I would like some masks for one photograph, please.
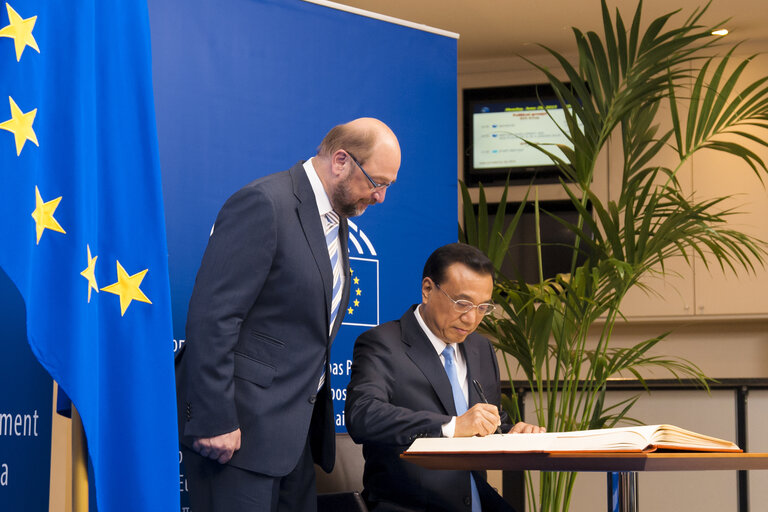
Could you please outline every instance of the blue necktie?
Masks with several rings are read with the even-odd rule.
[[[458,378],[454,356],[454,349],[453,345],[448,345],[442,353],[445,360],[445,370],[448,376],[451,385],[457,416],[464,414],[468,409],[467,400],[465,399],[461,384]],[[472,512],[482,512],[481,504],[477,488],[474,477],[470,475],[471,492],[472,502]]]

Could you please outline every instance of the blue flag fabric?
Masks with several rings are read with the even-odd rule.
[[[171,314],[165,231],[152,87],[149,24],[146,2],[130,0],[83,0],[76,2],[9,0],[0,7],[0,265],[15,283],[26,302],[28,338],[34,353],[75,404],[83,420],[93,472],[98,509],[104,510],[179,511],[178,447],[174,391]]]

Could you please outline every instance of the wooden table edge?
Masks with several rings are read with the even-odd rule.
[[[528,470],[551,471],[599,471],[603,472],[622,471],[688,471],[711,470],[768,470],[768,453],[721,453],[699,452],[657,452],[653,453],[631,452],[567,452],[545,453],[495,453],[481,452],[443,453],[404,453],[400,456],[405,460],[420,466],[433,469],[474,470]]]

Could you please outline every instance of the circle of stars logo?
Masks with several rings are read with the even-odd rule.
[[[360,299],[362,295],[362,291],[360,287],[360,280],[358,276],[354,276],[354,270],[350,267],[350,276],[352,279],[351,293],[352,297],[351,304],[348,308],[347,313],[350,314],[354,314],[355,308],[360,307]]]

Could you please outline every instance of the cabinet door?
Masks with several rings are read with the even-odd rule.
[[[761,315],[768,314],[768,271],[758,264],[753,273],[740,269],[736,272],[727,267],[723,271],[713,257],[708,257],[709,269],[696,254],[692,270],[683,261],[670,261],[665,278],[651,277],[643,281],[657,293],[648,295],[637,289],[631,291],[625,300],[623,311],[626,316],[633,318],[683,316],[708,316]],[[728,226],[763,240],[768,240],[768,192],[754,172],[745,162],[729,155],[710,150],[702,150],[694,156],[679,176],[685,193],[690,191],[697,202],[715,197],[730,196],[719,206],[723,209],[734,209],[743,213],[728,217]],[[742,86],[768,74],[768,63],[755,58],[742,79]],[[768,162],[768,150],[757,144],[746,145]],[[754,132],[757,136],[765,137],[765,132]],[[768,176],[762,178],[768,184]],[[743,139],[737,141],[744,144]]]
[[[668,259],[664,265],[664,275],[657,273],[649,273],[641,279],[641,286],[636,286],[629,290],[622,303],[621,310],[627,318],[648,318],[655,317],[688,316],[694,314],[694,285],[692,259],[689,265],[682,256]],[[610,162],[612,168],[618,170],[610,177],[609,192],[611,200],[618,200],[621,183],[620,170],[622,166],[620,140],[615,136],[611,141]],[[691,162],[685,162],[678,171],[677,177],[684,194],[689,195],[692,189]],[[658,158],[654,163],[674,169],[679,161],[676,153],[671,148],[666,148],[659,153]],[[671,128],[671,116],[668,109],[662,108],[659,113],[661,120],[660,133]],[[660,177],[656,180],[661,184],[667,177]]]
[[[641,281],[653,291],[647,293],[638,287],[629,291],[621,309],[626,316],[632,318],[682,316],[714,316],[755,315],[768,314],[768,271],[757,263],[754,273],[738,268],[736,272],[727,267],[723,270],[714,258],[708,257],[708,268],[697,254],[693,259],[693,269],[681,259],[672,259],[666,263],[666,275],[662,277],[651,275]],[[768,191],[748,165],[731,156],[708,150],[703,150],[692,158],[692,188],[696,201],[719,196],[730,196],[719,207],[723,209],[733,208],[741,213],[728,217],[728,226],[763,240],[768,240]],[[764,158],[768,160],[768,151],[753,148]],[[688,179],[681,174],[681,179],[685,184]]]
[[[765,186],[751,168],[741,160],[725,154],[709,150],[704,150],[693,156],[693,174],[694,192],[697,200],[720,196],[730,196],[721,208],[733,208],[745,213],[731,216],[727,225],[763,240],[768,240],[768,193]],[[695,271],[696,302],[695,315],[745,315],[768,314],[768,271],[759,265],[754,274],[740,269],[736,274],[728,268],[723,272],[713,258],[708,258],[710,265],[708,270],[700,259],[696,262]],[[745,72],[740,88],[768,74],[768,61],[759,58],[753,60]],[[747,146],[757,153],[764,161],[768,161],[768,149],[753,143]],[[766,138],[766,131],[752,131],[757,137]],[[768,184],[768,177],[763,172],[763,181]],[[743,131],[750,131],[750,127],[744,127]]]
[[[722,208],[733,208],[743,213],[730,217],[728,225],[762,240],[768,240],[768,191],[751,169],[738,159],[712,151],[704,151],[694,157],[694,174],[695,192],[697,199],[727,195],[731,197],[723,203]],[[745,315],[768,314],[768,272],[759,265],[753,273],[740,269],[735,273],[727,267],[724,273],[714,258],[709,257],[709,270],[699,258],[695,265],[696,315]],[[760,155],[768,160],[768,151],[762,150]]]
[[[694,305],[695,305],[692,267],[681,257],[674,257],[665,263],[664,275],[650,274],[641,279],[641,286],[636,286],[629,290],[622,303],[621,310],[626,317],[640,319],[645,318],[694,315]]]

